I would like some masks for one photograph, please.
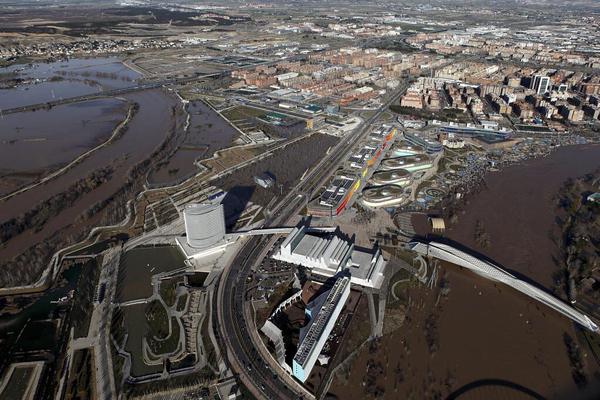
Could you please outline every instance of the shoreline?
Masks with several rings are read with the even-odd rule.
[[[559,188],[570,178],[577,178],[598,168],[600,157],[600,144],[593,144],[562,146],[545,157],[528,159],[521,163],[510,165],[492,174],[487,171],[479,183],[444,210],[444,215],[448,220],[447,237],[486,255],[500,264],[516,271],[552,291],[554,287],[553,282],[555,272],[559,270],[559,245],[554,243],[551,237],[556,229],[561,228],[555,223],[556,211],[555,203]],[[477,243],[476,232],[477,224],[488,239],[490,244]],[[573,160],[574,155],[580,156]]]

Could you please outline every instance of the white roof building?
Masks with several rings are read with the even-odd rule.
[[[295,227],[286,238],[277,252],[273,255],[275,259],[307,267],[315,274],[325,277],[331,277],[344,270],[348,270],[351,275],[351,283],[363,287],[380,288],[383,281],[386,262],[378,248],[370,250],[355,247],[353,242],[342,237],[336,232],[325,235],[315,235],[307,233],[307,227]]]

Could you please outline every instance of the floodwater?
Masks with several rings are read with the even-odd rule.
[[[117,125],[124,119],[127,112],[126,102],[116,99],[100,99],[58,106],[48,110],[41,110],[10,114],[0,119],[0,177],[3,182],[0,185],[0,194],[10,191],[16,186],[6,181],[16,180],[21,184],[26,183],[28,179],[34,179],[73,160],[80,155],[108,139]]]
[[[6,67],[0,69],[0,84],[2,79],[11,78],[23,79],[24,82],[11,89],[0,89],[0,110],[42,103],[50,101],[96,93],[101,91],[133,86],[140,75],[126,66],[115,57],[100,58],[72,59],[47,63],[17,64]]]
[[[0,357],[7,357],[6,353],[19,339],[18,348],[32,348],[38,350],[52,347],[43,347],[44,341],[39,337],[30,338],[20,337],[19,335],[22,330],[30,324],[47,324],[46,320],[50,317],[60,308],[64,308],[66,306],[55,303],[58,299],[66,295],[72,290],[76,289],[78,280],[82,269],[82,264],[75,264],[62,273],[60,283],[46,291],[29,306],[19,313],[13,316],[9,315],[0,318],[0,336],[3,340],[0,344]]]
[[[131,168],[145,160],[165,141],[174,125],[172,110],[177,104],[177,100],[159,89],[132,93],[122,96],[127,100],[139,104],[139,110],[130,122],[124,135],[109,145],[94,152],[68,171],[49,182],[13,197],[1,204],[0,211],[0,223],[30,210],[41,202],[68,189],[75,182],[106,166],[112,166],[113,172],[109,179],[97,188],[80,196],[70,207],[62,211],[58,216],[47,221],[41,230],[34,232],[29,231],[7,242],[0,250],[0,260],[7,260],[22,252],[30,246],[43,240],[63,228],[80,230],[81,226],[73,225],[79,216],[92,205],[113,196],[128,178]]]
[[[188,131],[177,149],[168,162],[152,173],[149,178],[150,183],[161,184],[178,182],[192,175],[198,170],[194,162],[212,157],[216,151],[230,147],[235,139],[239,137],[239,132],[217,113],[204,103],[200,101],[192,101],[186,107],[190,117],[190,123]]]
[[[340,400],[368,398],[362,385],[369,363],[380,362],[384,370],[377,378],[376,383],[384,392],[382,399],[414,398],[419,399],[439,398],[444,399],[560,399],[585,398],[571,376],[571,369],[563,337],[565,333],[576,339],[573,325],[569,320],[529,298],[503,285],[494,283],[450,264],[444,264],[446,286],[451,290],[447,296],[438,299],[438,290],[427,290],[422,286],[409,290],[410,305],[404,325],[382,338],[376,351],[369,351],[368,345],[360,351],[350,365],[351,374],[347,381],[333,383],[331,390]],[[595,375],[599,370],[590,356],[586,361],[586,375],[589,383],[586,389],[598,391]]]
[[[124,350],[131,354],[131,367],[130,374],[135,377],[140,377],[151,374],[160,373],[163,369],[163,364],[153,365],[144,364],[143,357],[142,339],[150,332],[145,314],[146,304],[136,304],[127,306],[122,308],[124,319],[124,326],[127,332],[127,339]]]
[[[598,398],[600,368],[585,344],[579,343],[588,385],[582,390],[575,384],[565,342],[565,334],[577,341],[576,326],[570,320],[536,301],[504,285],[492,282],[454,265],[442,263],[439,270],[450,290],[447,296],[439,296],[439,288],[429,290],[421,286],[410,290],[410,306],[404,326],[382,338],[376,352],[363,348],[351,363],[351,374],[346,384],[334,383],[331,390],[340,399],[356,399],[366,397],[363,383],[369,360],[382,363],[384,372],[377,377],[376,384],[384,390],[383,399],[410,398],[483,399],[549,399]],[[448,231],[446,236],[489,257],[503,266],[520,274],[547,288],[552,287],[552,277],[557,268],[554,259],[559,251],[550,234],[555,227],[555,194],[566,179],[583,175],[600,167],[600,145],[562,147],[546,158],[534,159],[486,176],[486,187],[480,192],[469,197],[457,224]],[[479,219],[490,236],[490,247],[483,249],[476,246],[474,235],[474,226]]]
[[[463,207],[465,214],[460,214],[457,224],[448,231],[446,236],[489,257],[502,266],[523,275],[548,289],[552,288],[554,274],[557,270],[558,248],[551,235],[557,227],[555,222],[556,196],[559,189],[568,178],[581,176],[600,168],[600,145],[588,145],[584,146],[571,146],[559,148],[548,157],[529,160],[520,165],[511,166],[501,171],[488,174],[485,179],[485,189],[468,199],[469,203]],[[488,248],[481,248],[476,245],[474,232],[477,221],[481,221],[484,229],[490,236],[490,244]]]
[[[152,295],[153,289],[151,282],[152,275],[174,270],[184,266],[185,258],[176,246],[157,246],[155,247],[139,247],[131,249],[123,254],[120,262],[117,295],[119,302],[123,302],[148,298]],[[122,306],[125,328],[127,332],[127,341],[125,348],[132,355],[131,374],[137,377],[162,371],[162,364],[152,366],[146,365],[143,361],[142,338],[147,335],[149,329],[145,314],[146,303]]]

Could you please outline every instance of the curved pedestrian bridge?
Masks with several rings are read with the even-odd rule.
[[[519,279],[501,268],[488,262],[475,257],[467,253],[449,245],[437,242],[431,242],[427,243],[414,241],[408,244],[410,249],[422,255],[439,259],[464,267],[486,278],[503,283],[531,297],[566,316],[593,332],[597,332],[599,328],[589,317],[566,303],[529,283]]]

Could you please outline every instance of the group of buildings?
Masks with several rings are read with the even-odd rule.
[[[306,97],[325,98],[342,107],[357,103],[367,103],[377,99],[388,90],[398,87],[400,78],[410,72],[419,73],[426,68],[431,68],[442,61],[428,55],[414,54],[404,54],[392,51],[383,51],[376,49],[363,49],[354,47],[340,48],[342,49],[316,51],[310,52],[303,61],[291,61],[281,62],[273,66],[258,66],[253,69],[233,70],[230,75],[239,81],[231,87],[236,88],[255,88],[265,91],[285,89],[294,90]]]
[[[343,169],[335,174],[319,197],[308,205],[307,212],[312,215],[325,217],[338,215],[351,206],[360,190],[366,183],[385,153],[395,140],[398,131],[394,125],[382,125],[372,131],[366,140],[357,145],[343,165]]]
[[[360,248],[354,245],[354,240],[337,231],[325,234],[311,234],[306,226],[301,225],[293,229],[282,242],[273,258],[277,260],[303,267],[310,271],[311,279],[322,284],[320,292],[305,304],[306,323],[300,330],[297,348],[292,362],[291,371],[296,378],[303,382],[308,378],[327,341],[338,320],[350,293],[351,286],[362,288],[379,289],[383,283],[386,263],[380,250],[376,247],[372,249]],[[300,300],[302,296],[294,295],[282,304],[288,305],[295,301]],[[277,331],[276,327],[270,326],[270,331]],[[276,344],[279,340],[270,338]],[[280,337],[280,333],[274,337]]]
[[[373,208],[398,206],[408,201],[411,194],[411,187],[416,174],[420,174],[433,167],[433,155],[443,150],[441,144],[433,141],[426,137],[404,131],[403,140],[395,142],[379,165],[377,170],[372,176],[367,187],[362,192],[360,202],[365,206]]]
[[[420,77],[408,90],[400,102],[400,106],[437,112],[441,109],[454,109],[463,113],[469,112],[474,119],[495,119],[500,120],[505,116],[517,118],[522,122],[546,123],[554,125],[558,122],[566,121],[576,123],[583,121],[586,116],[594,121],[600,119],[600,76],[567,70],[506,67],[479,62],[461,62],[436,69],[434,77]]]

